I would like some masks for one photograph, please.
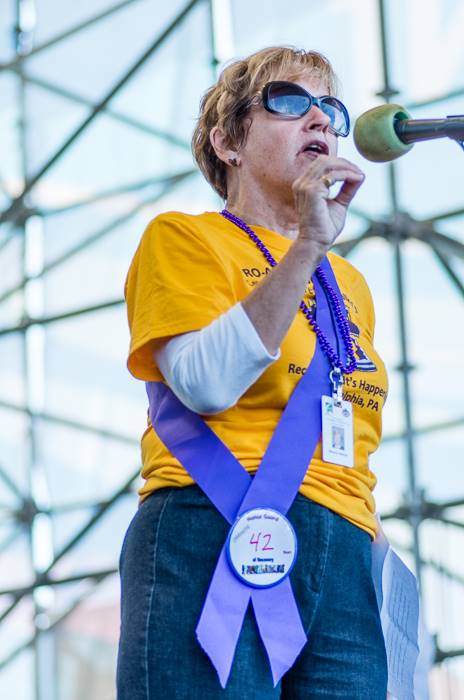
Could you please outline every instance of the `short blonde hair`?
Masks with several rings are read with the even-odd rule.
[[[220,196],[225,200],[227,196],[227,165],[217,157],[210,141],[210,132],[216,125],[224,132],[228,145],[232,148],[240,148],[246,141],[248,126],[246,116],[263,87],[269,81],[282,79],[295,80],[309,72],[314,76],[327,84],[328,94],[337,94],[338,81],[330,63],[326,57],[315,51],[307,51],[290,47],[270,47],[261,50],[243,59],[237,60],[227,66],[221,73],[217,82],[207,90],[200,103],[200,114],[192,139],[192,153],[199,167],[206,179]]]

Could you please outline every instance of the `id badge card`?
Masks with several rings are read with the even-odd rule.
[[[333,397],[322,395],[322,456],[324,461],[346,467],[354,467],[353,423],[352,404],[347,401],[335,401]]]

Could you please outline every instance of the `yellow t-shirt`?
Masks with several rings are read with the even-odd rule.
[[[252,288],[271,272],[263,255],[245,233],[213,211],[197,215],[170,212],[154,218],[147,226],[130,267],[125,288],[131,337],[128,368],[135,377],[146,381],[163,379],[153,359],[154,342],[159,339],[202,328],[247,296]],[[355,452],[355,467],[347,468],[322,461],[320,442],[317,447],[300,488],[303,495],[333,510],[374,537],[377,529],[373,491],[377,479],[369,469],[368,457],[378,446],[381,435],[381,411],[387,394],[387,378],[384,365],[373,348],[374,313],[371,296],[364,277],[345,259],[329,252],[329,258],[345,302],[358,361],[362,369],[345,378],[344,398],[353,404]],[[274,430],[296,384],[312,359],[315,345],[315,335],[302,313],[298,312],[281,346],[281,355],[243,395],[235,405],[221,413],[203,417],[207,424],[226,445],[249,473],[256,472]],[[149,424],[142,438],[142,477],[146,480],[139,492],[142,499],[158,488],[170,486],[181,487],[194,482],[159,439]],[[278,262],[293,243],[278,233],[256,226],[255,230]],[[304,296],[309,306],[315,302],[312,283]]]

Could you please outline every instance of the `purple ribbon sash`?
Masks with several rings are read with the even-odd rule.
[[[330,364],[316,341],[315,353],[309,367],[296,386],[271,439],[258,470],[253,479],[199,415],[186,408],[166,385],[160,382],[147,382],[150,420],[158,436],[231,525],[243,512],[256,507],[273,508],[285,515],[290,507],[304,477],[321,434],[321,394],[332,394],[329,379]],[[224,545],[220,553],[196,630],[197,639],[217,670],[222,688],[226,687],[243,621],[250,599],[252,603],[260,635],[266,649],[275,686],[286,671],[291,667],[307,641],[289,577],[272,587],[259,589],[249,587],[235,576],[229,565]],[[321,285],[315,274],[313,278],[317,303],[317,321],[331,344],[343,352],[343,345]],[[345,307],[329,261],[325,257],[321,264],[344,312]]]

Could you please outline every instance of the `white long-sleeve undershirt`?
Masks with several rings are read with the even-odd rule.
[[[251,321],[240,303],[238,303],[203,329],[175,336],[154,351],[154,355],[157,365],[171,389],[182,402],[194,412],[207,415],[221,412],[233,406],[247,389],[258,379],[267,367],[280,357],[280,350],[274,355],[269,354]]]

